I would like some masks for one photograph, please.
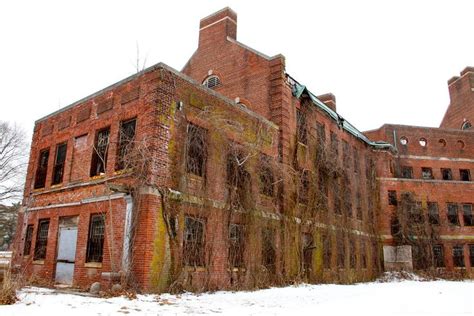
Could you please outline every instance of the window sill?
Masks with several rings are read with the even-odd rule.
[[[90,180],[95,180],[102,179],[106,177],[106,174],[100,174],[102,175],[98,175],[92,176],[91,175]]]
[[[51,185],[51,187],[49,188],[53,189],[58,188],[63,186],[63,184],[62,183],[58,183],[58,184]]]
[[[44,260],[34,260],[32,263],[35,265],[44,265]]]
[[[113,175],[120,175],[128,173],[131,173],[132,172],[132,168],[125,168],[127,169],[123,169],[114,171]]]
[[[198,267],[192,266],[185,266],[186,271],[191,272],[203,272],[207,270],[205,267],[201,266],[196,266]]]
[[[98,262],[88,262],[84,264],[84,267],[89,268],[102,268],[102,263]]]
[[[245,272],[247,271],[246,268],[240,268],[234,267],[231,269],[227,269],[228,272]]]

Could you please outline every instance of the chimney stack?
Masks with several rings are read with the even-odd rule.
[[[199,47],[205,46],[209,44],[213,43],[217,41],[225,40],[229,37],[235,40],[237,33],[237,14],[233,10],[228,7],[226,7],[200,20],[200,24],[199,41]]]
[[[334,94],[330,93],[328,93],[318,96],[317,97],[317,98],[334,111],[336,111],[336,98]]]

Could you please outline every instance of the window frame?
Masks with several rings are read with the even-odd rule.
[[[452,249],[453,265],[456,268],[464,268],[465,266],[464,253],[464,249],[463,245],[454,245]]]
[[[107,169],[108,151],[109,151],[111,130],[110,126],[107,126],[96,131],[94,145],[92,148],[92,153],[90,173],[90,177],[100,176],[106,173]],[[101,141],[100,137],[103,137],[107,139],[107,144],[99,144]],[[101,136],[101,133],[104,133],[107,132],[107,136]]]
[[[136,117],[120,121],[118,138],[118,142],[116,152],[115,171],[119,171],[125,169],[125,163],[124,159],[130,152],[134,146],[135,135],[136,136],[137,119]],[[133,127],[129,129],[125,129],[127,125],[133,123]],[[132,135],[128,135],[128,131],[133,131]]]
[[[36,238],[33,261],[37,261],[46,260],[49,231],[50,221],[49,217],[44,219],[40,219],[38,222],[37,230],[36,234]],[[43,228],[46,226],[46,229]]]
[[[45,187],[46,186],[46,182],[48,166],[49,157],[50,151],[50,147],[40,150],[38,157],[37,166],[36,170],[35,175],[34,189],[40,189]],[[44,153],[45,154],[45,158],[43,160],[43,158]]]
[[[68,147],[68,143],[67,141],[56,145],[55,157],[54,161],[53,172],[51,181],[51,185],[57,185],[62,183],[64,179],[64,171],[66,163]],[[64,149],[63,159],[62,161],[58,161],[60,158],[60,151],[63,147]]]
[[[34,224],[28,224],[27,227],[25,234],[25,237],[23,251],[23,256],[29,256],[31,253],[31,249],[33,238],[34,228]]]
[[[452,181],[453,179],[453,177],[451,168],[441,168],[442,180],[447,181]]]
[[[104,213],[95,213],[90,215],[88,235],[86,247],[86,254],[85,263],[103,263],[104,252],[105,236],[106,222],[105,224],[106,217]],[[98,227],[98,228],[93,226],[98,223],[95,219],[97,218],[100,219],[102,225]],[[96,234],[97,230],[99,230],[99,234]]]
[[[447,211],[446,213],[448,222],[450,225],[459,226],[460,226],[459,215],[458,216],[459,208],[457,203],[448,202],[446,203]],[[449,208],[452,207],[452,209]],[[454,212],[455,214],[452,213]]]
[[[184,220],[183,239],[183,244],[182,248],[183,254],[182,256],[183,260],[183,265],[190,267],[205,267],[205,246],[206,222],[204,219],[188,215],[186,215]]]

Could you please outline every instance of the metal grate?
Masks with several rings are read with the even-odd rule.
[[[204,80],[203,85],[204,85],[209,88],[212,89],[220,85],[220,81],[219,77],[218,77],[214,75],[209,77]]]
[[[105,215],[101,214],[95,214],[91,216],[89,230],[89,237],[87,245],[87,249],[86,262],[102,262],[103,258],[103,252],[105,229]]]
[[[244,230],[242,225],[231,224],[229,228],[229,262],[231,267],[235,267],[239,268],[244,267]]]
[[[46,258],[46,253],[48,237],[49,225],[50,222],[49,219],[45,219],[47,220],[40,220],[38,225],[38,229],[35,248],[34,259],[35,260],[42,260]]]
[[[184,243],[183,248],[183,260],[185,265],[190,266],[204,266],[204,222],[200,220],[190,217],[186,217],[185,220]]]

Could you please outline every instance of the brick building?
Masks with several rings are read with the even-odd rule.
[[[466,127],[473,119],[471,96],[474,73],[468,69],[450,85],[452,101],[441,128],[384,125],[378,130],[363,134],[336,112],[335,97],[331,94],[316,96],[285,71],[285,58],[281,55],[269,57],[236,41],[237,14],[226,8],[200,20],[199,46],[181,72],[162,64],[157,64],[38,120],[35,124],[22,210],[19,217],[14,264],[26,275],[36,279],[85,287],[97,281],[107,285],[121,281],[148,291],[189,289],[248,288],[305,280],[309,282],[353,282],[374,279],[383,269],[383,245],[397,244],[392,236],[394,204],[403,204],[402,194],[412,192],[409,198],[423,212],[434,202],[438,203],[439,239],[431,246],[443,246],[447,269],[453,269],[451,251],[455,252],[457,261],[462,247],[466,272],[470,271],[469,242],[473,236],[466,210],[472,202],[473,185],[470,180],[473,134]],[[445,203],[457,204],[458,223],[446,216]],[[463,106],[470,110],[470,116],[460,119],[460,110]],[[445,170],[450,168],[452,181],[444,181]],[[401,178],[408,167],[412,168],[411,178]],[[427,179],[427,168],[431,168],[432,178]]]

